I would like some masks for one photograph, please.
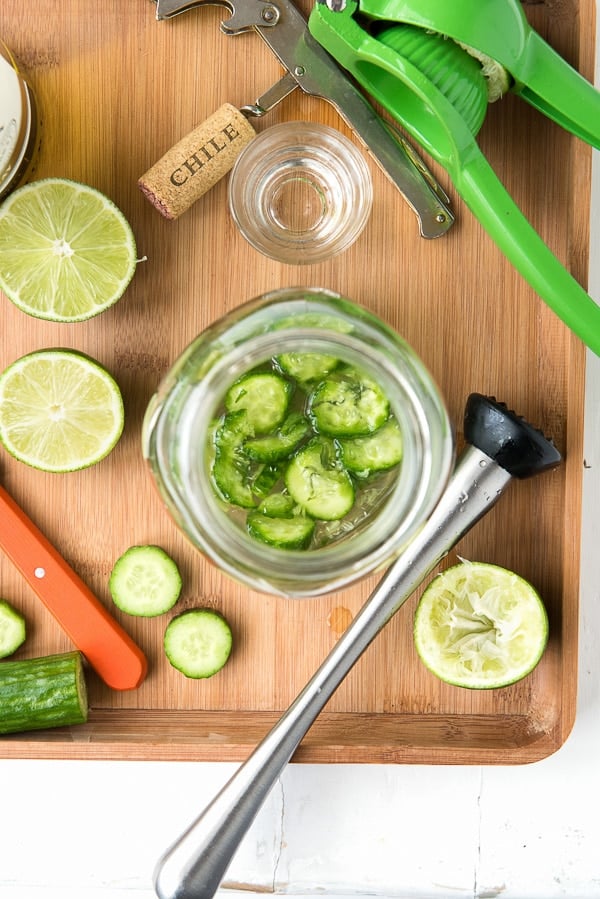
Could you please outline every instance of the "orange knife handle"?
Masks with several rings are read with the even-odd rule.
[[[145,655],[42,533],[6,491],[0,485],[0,545],[93,668],[109,687],[119,690],[135,689],[143,680],[147,671],[147,661]]]

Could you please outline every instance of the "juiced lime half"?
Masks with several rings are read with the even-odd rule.
[[[41,350],[22,357],[10,365],[0,376],[0,440],[11,455],[30,466],[50,472],[65,472],[85,468],[98,462],[114,447],[122,433],[124,414],[121,392],[111,375],[98,363],[86,356],[70,350]]]
[[[92,187],[67,180],[54,178],[30,183],[11,194],[0,206],[0,287],[12,302],[29,315],[56,322],[75,322],[85,320],[100,313],[121,298],[136,269],[136,246],[131,227],[119,209],[106,197]]]
[[[479,61],[482,67],[482,73],[485,77],[488,91],[488,103],[496,102],[509,91],[511,84],[511,78],[507,70],[499,63],[487,55],[476,49],[458,41],[456,42],[471,55]]]
[[[444,682],[468,688],[496,688],[512,684],[531,672],[541,658],[548,639],[548,621],[545,608],[537,592],[530,584],[514,573],[498,566],[477,562],[463,562],[436,576],[421,596],[414,620],[414,637],[417,653],[428,668]]]

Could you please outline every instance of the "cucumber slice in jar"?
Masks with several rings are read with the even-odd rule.
[[[302,515],[298,515],[290,517],[273,517],[257,511],[249,514],[247,520],[247,527],[249,534],[260,541],[281,549],[305,549],[310,542],[315,528],[315,522],[309,517]]]
[[[169,611],[175,604],[179,598],[182,586],[182,580],[176,563],[162,548],[153,545],[131,546],[117,560],[112,570],[109,581],[109,589],[115,605],[125,613],[141,617],[155,617]]]
[[[224,499],[243,508],[252,508],[257,504],[253,489],[253,484],[259,472],[258,467],[244,454],[243,445],[249,434],[253,434],[245,410],[225,415],[220,426],[216,430],[214,441],[215,445],[215,456],[211,470],[213,481],[219,495]]]
[[[211,677],[223,668],[229,658],[233,642],[231,627],[224,617],[213,609],[201,608],[186,610],[171,620],[165,631],[164,638],[164,650],[170,664],[189,678],[202,679]]]
[[[296,504],[290,495],[283,493],[273,493],[264,498],[258,507],[258,512],[264,515],[277,518],[284,517],[292,517]]]
[[[389,470],[401,462],[403,454],[403,443],[400,428],[395,418],[389,418],[377,431],[367,436],[350,439],[339,439],[340,454],[342,462],[347,469],[358,476],[365,477],[374,472]]]
[[[337,520],[343,518],[352,508],[355,496],[353,483],[351,477],[338,458],[334,442],[326,438],[315,437],[291,459],[285,474],[285,484],[290,495],[311,517],[323,520]]]
[[[285,418],[293,389],[291,383],[276,374],[267,372],[252,372],[237,380],[228,390],[225,397],[225,407],[228,412],[235,412],[244,411],[247,416],[249,426],[257,434],[265,434],[278,427]]]
[[[310,431],[310,425],[305,416],[298,412],[291,412],[274,433],[252,439],[246,440],[243,447],[245,452],[251,459],[267,463],[273,463],[286,458],[295,450]]]
[[[261,497],[267,497],[281,478],[285,467],[285,462],[271,464],[264,464],[259,473],[253,482],[252,487],[253,492],[259,502]]]
[[[381,387],[367,376],[355,370],[351,370],[337,376],[328,378],[319,383],[309,398],[309,416],[315,430],[319,433],[334,437],[356,437],[371,434],[383,425],[389,416],[390,404]]]
[[[21,614],[14,609],[12,605],[5,600],[0,600],[0,658],[4,658],[13,654],[24,642],[26,638],[26,625],[25,620]]]
[[[334,356],[315,353],[285,353],[275,357],[276,363],[285,374],[301,383],[306,383],[321,380],[340,365],[340,359]]]
[[[272,357],[269,370],[264,364],[248,371],[226,391],[221,416],[209,431],[212,485],[227,514],[254,539],[284,549],[308,549],[327,544],[352,530],[373,509],[372,492],[384,493],[387,485],[364,480],[371,474],[392,468],[402,460],[402,438],[382,387],[362,369],[345,364],[341,358],[318,353],[293,352]]]

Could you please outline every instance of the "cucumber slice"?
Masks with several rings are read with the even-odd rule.
[[[265,464],[254,481],[252,487],[254,495],[258,498],[267,496],[281,478],[284,470],[284,463],[276,463],[274,464]]]
[[[246,413],[250,427],[258,434],[266,433],[278,427],[285,417],[293,389],[290,383],[278,375],[266,372],[259,372],[245,375],[233,384],[226,393],[225,400],[225,407],[228,412],[237,412],[242,410]]]
[[[402,440],[382,387],[361,368],[347,365],[338,356],[298,351],[273,356],[271,360],[246,372],[226,393],[221,416],[210,428],[207,449],[210,457],[212,486],[227,515],[250,535],[273,546],[313,549],[327,544],[350,531],[376,508],[372,495],[384,496],[388,481],[366,480],[371,474],[392,468],[402,460]],[[334,327],[319,316],[297,317],[289,322],[319,329]],[[342,323],[339,331],[353,330]]]
[[[340,363],[339,358],[330,355],[313,353],[287,353],[276,356],[275,360],[280,369],[287,375],[302,383],[306,383],[321,380],[338,367]]]
[[[230,655],[232,647],[232,631],[226,619],[218,612],[211,609],[204,608],[186,610],[171,620],[164,633],[164,649],[168,660],[173,667],[180,671],[187,677],[197,679],[209,678],[218,672],[226,663]]]
[[[315,437],[292,458],[285,474],[285,481],[288,492],[292,497],[311,517],[323,520],[338,520],[348,513],[353,505],[355,496],[353,483],[351,477],[338,458],[334,442],[325,438]]]
[[[0,600],[0,658],[4,658],[13,654],[24,642],[26,638],[26,626],[25,619],[6,600]]]
[[[256,498],[254,494],[248,461],[232,455],[220,454],[215,458],[212,469],[212,476],[218,492],[223,499],[243,508],[252,508],[256,506]]]
[[[243,446],[245,453],[253,460],[269,463],[273,463],[286,458],[295,450],[311,430],[309,421],[300,412],[292,412],[283,422],[279,428],[273,434],[246,440]]]
[[[212,477],[218,493],[226,500],[244,508],[251,508],[257,505],[253,490],[253,483],[260,469],[244,454],[243,445],[249,434],[253,434],[245,410],[236,412],[225,415],[221,425],[217,428],[215,436],[215,457],[212,467]]]
[[[296,505],[293,499],[290,495],[283,493],[273,493],[263,499],[260,504],[257,511],[267,516],[276,518],[283,517],[290,517],[294,514],[294,510]]]
[[[160,547],[153,545],[132,546],[122,554],[116,562],[112,570],[109,581],[109,588],[113,601],[119,609],[128,614],[143,617],[155,617],[168,611],[175,605],[181,592],[182,580],[176,564],[170,556]]]
[[[213,427],[213,433],[212,437],[215,446],[216,452],[227,453],[233,453],[239,451],[244,441],[254,436],[254,430],[245,411],[241,410],[226,414]]]
[[[341,459],[345,467],[350,471],[360,476],[364,477],[376,471],[381,471],[390,469],[401,462],[403,453],[402,435],[396,419],[391,418],[371,435],[349,439],[339,439]]]
[[[344,318],[325,312],[307,312],[305,313],[296,313],[292,316],[288,316],[284,317],[275,323],[272,329],[277,330],[293,328],[305,328],[326,331],[332,331],[344,334],[348,334],[353,332],[355,327],[353,323]]]
[[[16,661],[5,661],[0,666],[0,733],[11,733],[84,723],[88,716],[87,692],[81,654],[78,650],[45,657]]]
[[[309,399],[309,415],[315,430],[322,434],[337,437],[357,437],[372,433],[382,426],[389,416],[389,402],[380,386],[365,375],[352,369],[337,377],[328,378],[318,384]]]
[[[258,511],[249,513],[247,520],[247,529],[251,536],[267,544],[284,549],[303,549],[307,547],[313,535],[315,524],[313,520],[305,516],[301,515],[290,517],[272,517]]]

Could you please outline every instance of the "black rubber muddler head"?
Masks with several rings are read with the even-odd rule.
[[[508,409],[504,403],[498,402],[495,398],[473,393],[468,397],[464,417],[464,432],[466,441],[475,446],[491,458],[514,477],[524,479],[558,466],[562,460],[561,456],[553,442],[524,419]]]

